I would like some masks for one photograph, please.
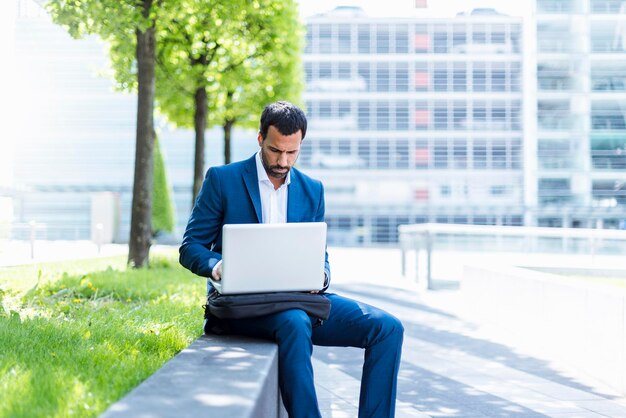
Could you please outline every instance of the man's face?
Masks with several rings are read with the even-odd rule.
[[[258,141],[261,148],[261,157],[263,165],[271,181],[275,185],[283,183],[289,171],[293,166],[298,158],[302,137],[302,131],[300,130],[293,134],[289,135],[283,135],[273,126],[269,126],[266,138],[264,140],[260,132],[258,135]]]

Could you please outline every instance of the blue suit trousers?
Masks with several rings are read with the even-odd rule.
[[[400,321],[384,311],[369,305],[334,294],[327,294],[332,305],[329,319],[320,326],[313,327],[312,321],[303,310],[291,310],[256,318],[221,320],[220,324],[227,333],[243,335],[276,341],[279,347],[279,384],[284,404],[291,418],[321,417],[315,391],[311,358],[313,345],[357,347],[365,349],[359,404],[359,418],[389,418],[394,416],[397,378],[400,361],[404,329]]]

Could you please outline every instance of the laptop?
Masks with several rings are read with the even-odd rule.
[[[324,274],[327,224],[323,222],[306,223],[256,224],[228,224],[223,226],[222,241],[222,277],[221,281],[210,280],[219,293],[226,294],[260,293],[290,291],[305,291],[322,290],[324,283]]]

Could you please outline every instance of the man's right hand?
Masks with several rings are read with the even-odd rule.
[[[222,262],[220,261],[215,267],[212,271],[212,276],[213,280],[218,281],[220,281],[222,276]]]

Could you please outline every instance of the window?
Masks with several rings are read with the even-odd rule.
[[[492,168],[497,169],[503,169],[507,168],[507,154],[506,143],[503,141],[494,141],[492,144]]]
[[[376,80],[376,91],[381,92],[390,92],[390,80],[389,63],[377,63]]]
[[[319,63],[319,78],[324,79],[330,79],[332,74],[331,67],[331,63],[327,62],[322,62],[324,63]]]
[[[409,80],[408,63],[397,63],[395,71],[395,80],[396,86],[395,90],[401,92],[407,92],[409,88]]]
[[[506,76],[503,63],[494,63],[492,67],[492,81],[491,90],[495,92],[502,92],[506,90]]]
[[[453,168],[467,168],[467,146],[465,140],[454,140],[453,157]]]
[[[507,193],[507,189],[506,185],[492,185],[490,188],[490,194],[493,196],[502,196],[506,194]]]
[[[390,149],[388,140],[384,139],[379,139],[376,145],[377,167],[378,168],[386,169],[390,168]]]
[[[358,128],[361,130],[370,130],[370,106],[369,102],[365,101],[358,101]]]
[[[448,129],[448,108],[447,103],[443,102],[436,102],[434,110],[434,125],[435,129],[439,130],[443,130]]]
[[[376,30],[376,52],[380,54],[383,53],[389,53],[390,51],[389,33],[389,29],[388,25],[377,25]]]
[[[447,46],[448,39],[448,35],[444,26],[441,30],[438,26],[434,35],[434,42],[433,53],[448,53],[448,44]]]
[[[408,102],[404,101],[401,101],[396,103],[396,130],[409,130],[409,117]],[[408,150],[407,153],[408,155]]]
[[[395,53],[409,53],[408,30],[408,25],[396,25],[395,42]]]
[[[507,128],[506,119],[506,109],[504,103],[500,102],[494,102],[493,105],[491,114],[492,118],[492,128],[498,130],[504,130]]]
[[[487,130],[487,117],[486,106],[485,102],[479,101],[481,102],[474,102],[473,111],[473,130]]]
[[[344,62],[340,62],[338,65],[338,78],[341,79],[347,80],[351,78],[351,70],[350,63]]]
[[[486,91],[486,72],[485,65],[481,63],[475,63],[473,71],[473,90],[476,92],[482,92]]]
[[[370,72],[370,64],[368,63],[359,63],[358,66],[358,72],[359,76],[365,83],[367,91],[371,91],[372,90],[372,86]]]
[[[389,130],[389,102],[377,102],[377,111],[376,109],[377,117],[377,130]]]
[[[466,71],[464,63],[454,63],[453,80],[453,87],[454,91],[466,91]]]
[[[409,141],[406,139],[398,139],[395,145],[395,159],[396,165],[395,163],[397,169],[408,169],[409,165]]]
[[[338,28],[338,53],[351,53],[351,35],[350,26],[341,24]]]
[[[323,24],[319,26],[319,53],[331,53],[332,37],[331,25],[327,24]]]
[[[454,129],[467,129],[467,111],[465,102],[459,101],[455,101],[454,105],[453,114],[453,119]]]
[[[358,52],[361,53],[368,54],[371,52],[370,47],[370,25],[358,25]]]
[[[444,142],[439,142],[434,145],[434,168],[448,168],[448,144]]]
[[[475,140],[473,146],[473,168],[478,169],[482,169],[487,168],[487,144],[485,140]]]
[[[371,166],[370,145],[369,140],[363,139],[359,141],[357,149],[358,153],[359,160],[364,162],[364,168],[370,168]]]
[[[327,119],[331,117],[332,113],[331,101],[320,101],[319,104],[319,117]]]
[[[447,69],[445,64],[436,64],[435,67],[433,77],[434,91],[448,91],[448,76]]]

